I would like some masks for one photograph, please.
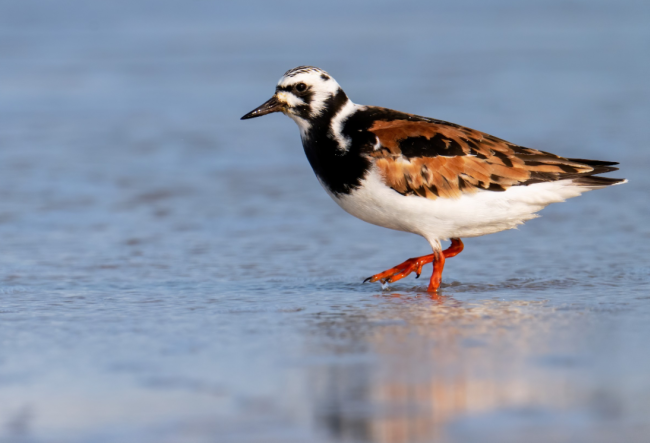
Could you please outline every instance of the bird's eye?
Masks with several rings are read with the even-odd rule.
[[[306,91],[307,88],[306,84],[302,83],[298,83],[295,87],[296,91],[301,93]]]

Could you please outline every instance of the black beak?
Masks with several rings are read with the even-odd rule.
[[[278,101],[275,95],[272,98],[254,110],[241,117],[242,120],[247,119],[253,118],[276,112],[281,112],[285,105]]]

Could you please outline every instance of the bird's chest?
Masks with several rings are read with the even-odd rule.
[[[358,188],[370,167],[370,163],[366,158],[361,156],[358,151],[353,148],[347,150],[341,149],[337,141],[326,134],[312,134],[303,138],[303,146],[308,160],[319,180],[329,193],[336,195],[346,195]]]

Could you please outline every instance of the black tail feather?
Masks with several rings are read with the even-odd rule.
[[[568,161],[584,164],[594,168],[594,171],[588,173],[591,175],[600,174],[619,170],[619,168],[612,166],[620,164],[618,162],[614,162],[594,160],[580,159],[573,158],[569,158]]]
[[[573,183],[581,186],[594,187],[604,187],[618,184],[622,183],[626,181],[626,179],[611,178],[607,177],[595,176],[583,176],[573,180]]]
[[[613,166],[620,164],[616,162],[570,158],[569,160],[573,162],[585,164],[593,168],[594,170],[588,174],[573,178],[573,183],[581,186],[592,187],[604,187],[619,184],[625,182],[627,179],[621,179],[597,176],[597,174],[601,174],[619,170],[619,168]]]

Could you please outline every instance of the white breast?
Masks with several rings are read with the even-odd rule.
[[[588,187],[574,185],[571,180],[540,183],[527,186],[513,186],[502,192],[480,190],[473,194],[466,194],[456,199],[440,198],[433,200],[413,195],[404,196],[385,185],[377,169],[373,168],[368,172],[360,187],[347,195],[330,195],[345,211],[367,222],[388,228],[423,235],[435,248],[439,248],[439,240],[479,236],[514,228],[527,220],[537,217],[536,213],[551,203],[560,202],[592,189]]]

